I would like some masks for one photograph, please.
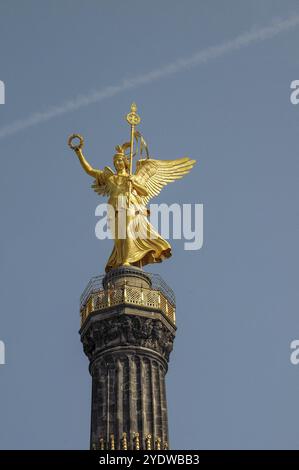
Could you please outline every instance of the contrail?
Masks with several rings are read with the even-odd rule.
[[[295,15],[284,20],[277,20],[269,25],[262,28],[248,31],[239,35],[233,39],[219,45],[209,47],[205,49],[201,50],[186,58],[179,59],[162,67],[153,70],[147,73],[136,76],[130,79],[125,79],[118,84],[93,91],[85,95],[80,95],[71,100],[65,102],[60,105],[51,107],[42,112],[36,112],[23,119],[19,120],[0,128],[0,139],[64,114],[103,100],[139,86],[151,83],[157,80],[170,76],[183,70],[188,69],[218,58],[232,52],[243,48],[255,43],[263,41],[274,37],[283,32],[293,29],[299,25],[299,15]]]

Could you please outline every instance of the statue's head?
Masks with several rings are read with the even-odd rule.
[[[129,170],[129,162],[127,157],[125,153],[125,148],[124,150],[123,146],[116,146],[116,150],[117,152],[113,157],[113,161],[116,171]]]

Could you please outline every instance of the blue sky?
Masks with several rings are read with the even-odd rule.
[[[199,162],[189,176],[165,189],[154,202],[202,203],[204,207],[204,247],[197,252],[184,251],[183,241],[173,240],[173,259],[147,270],[160,273],[176,292],[178,332],[167,378],[171,446],[178,449],[297,448],[299,369],[289,363],[289,343],[299,336],[298,303],[298,147],[299,107],[290,104],[290,82],[299,78],[298,50],[299,26],[284,30],[280,33],[147,83],[127,89],[94,103],[5,135],[1,131],[19,120],[26,123],[35,112],[48,113],[50,108],[147,74],[214,46],[223,45],[249,32],[299,16],[298,1],[175,1],[48,1],[0,2],[0,79],[6,84],[6,104],[0,106],[1,195],[0,269],[1,293],[0,340],[5,341],[7,365],[0,367],[1,394],[0,409],[0,447],[4,449],[88,448],[91,386],[88,367],[79,339],[79,297],[91,276],[101,273],[111,250],[111,241],[98,241],[94,234],[96,205],[101,202],[90,188],[91,182],[65,144],[69,134],[76,131],[85,135],[85,153],[92,165],[100,168],[111,164],[114,146],[128,139],[128,127],[123,118],[133,100],[137,102],[142,120],[140,128],[148,142],[152,156],[168,159],[188,155]]]

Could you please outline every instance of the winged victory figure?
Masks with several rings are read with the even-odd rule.
[[[135,130],[135,126],[141,121],[136,112],[137,106],[133,104],[126,120],[131,124],[131,142],[116,146],[116,152],[113,157],[115,172],[107,166],[102,170],[93,168],[87,161],[82,152],[83,138],[76,133],[69,137],[69,145],[76,153],[83,168],[87,174],[94,178],[92,187],[100,196],[108,196],[108,223],[113,235],[114,246],[105,268],[106,272],[114,268],[129,265],[140,267],[150,263],[158,263],[171,256],[171,245],[157,232],[148,219],[149,211],[146,206],[150,200],[159,194],[163,187],[169,183],[181,178],[191,170],[196,161],[186,157],[173,160],[157,160],[149,157],[146,143],[140,133]],[[133,151],[134,141],[140,142],[140,153],[141,157],[136,163],[136,172],[132,175],[132,159],[135,155]],[[71,143],[75,138],[79,138],[80,142],[77,146]],[[142,147],[147,151],[146,158],[142,158]],[[130,155],[125,154],[130,148]]]

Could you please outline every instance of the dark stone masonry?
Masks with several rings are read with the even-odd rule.
[[[92,377],[91,432],[90,449],[167,449],[169,445],[167,406],[165,381],[170,353],[173,347],[176,327],[162,308],[140,301],[133,303],[125,298],[119,303],[97,306],[84,317],[80,332],[84,350],[90,362],[89,370]],[[152,284],[150,276],[138,268],[122,267],[111,271],[103,278],[102,298],[112,286],[114,290],[134,288],[134,292],[145,292],[148,296],[152,294]]]

